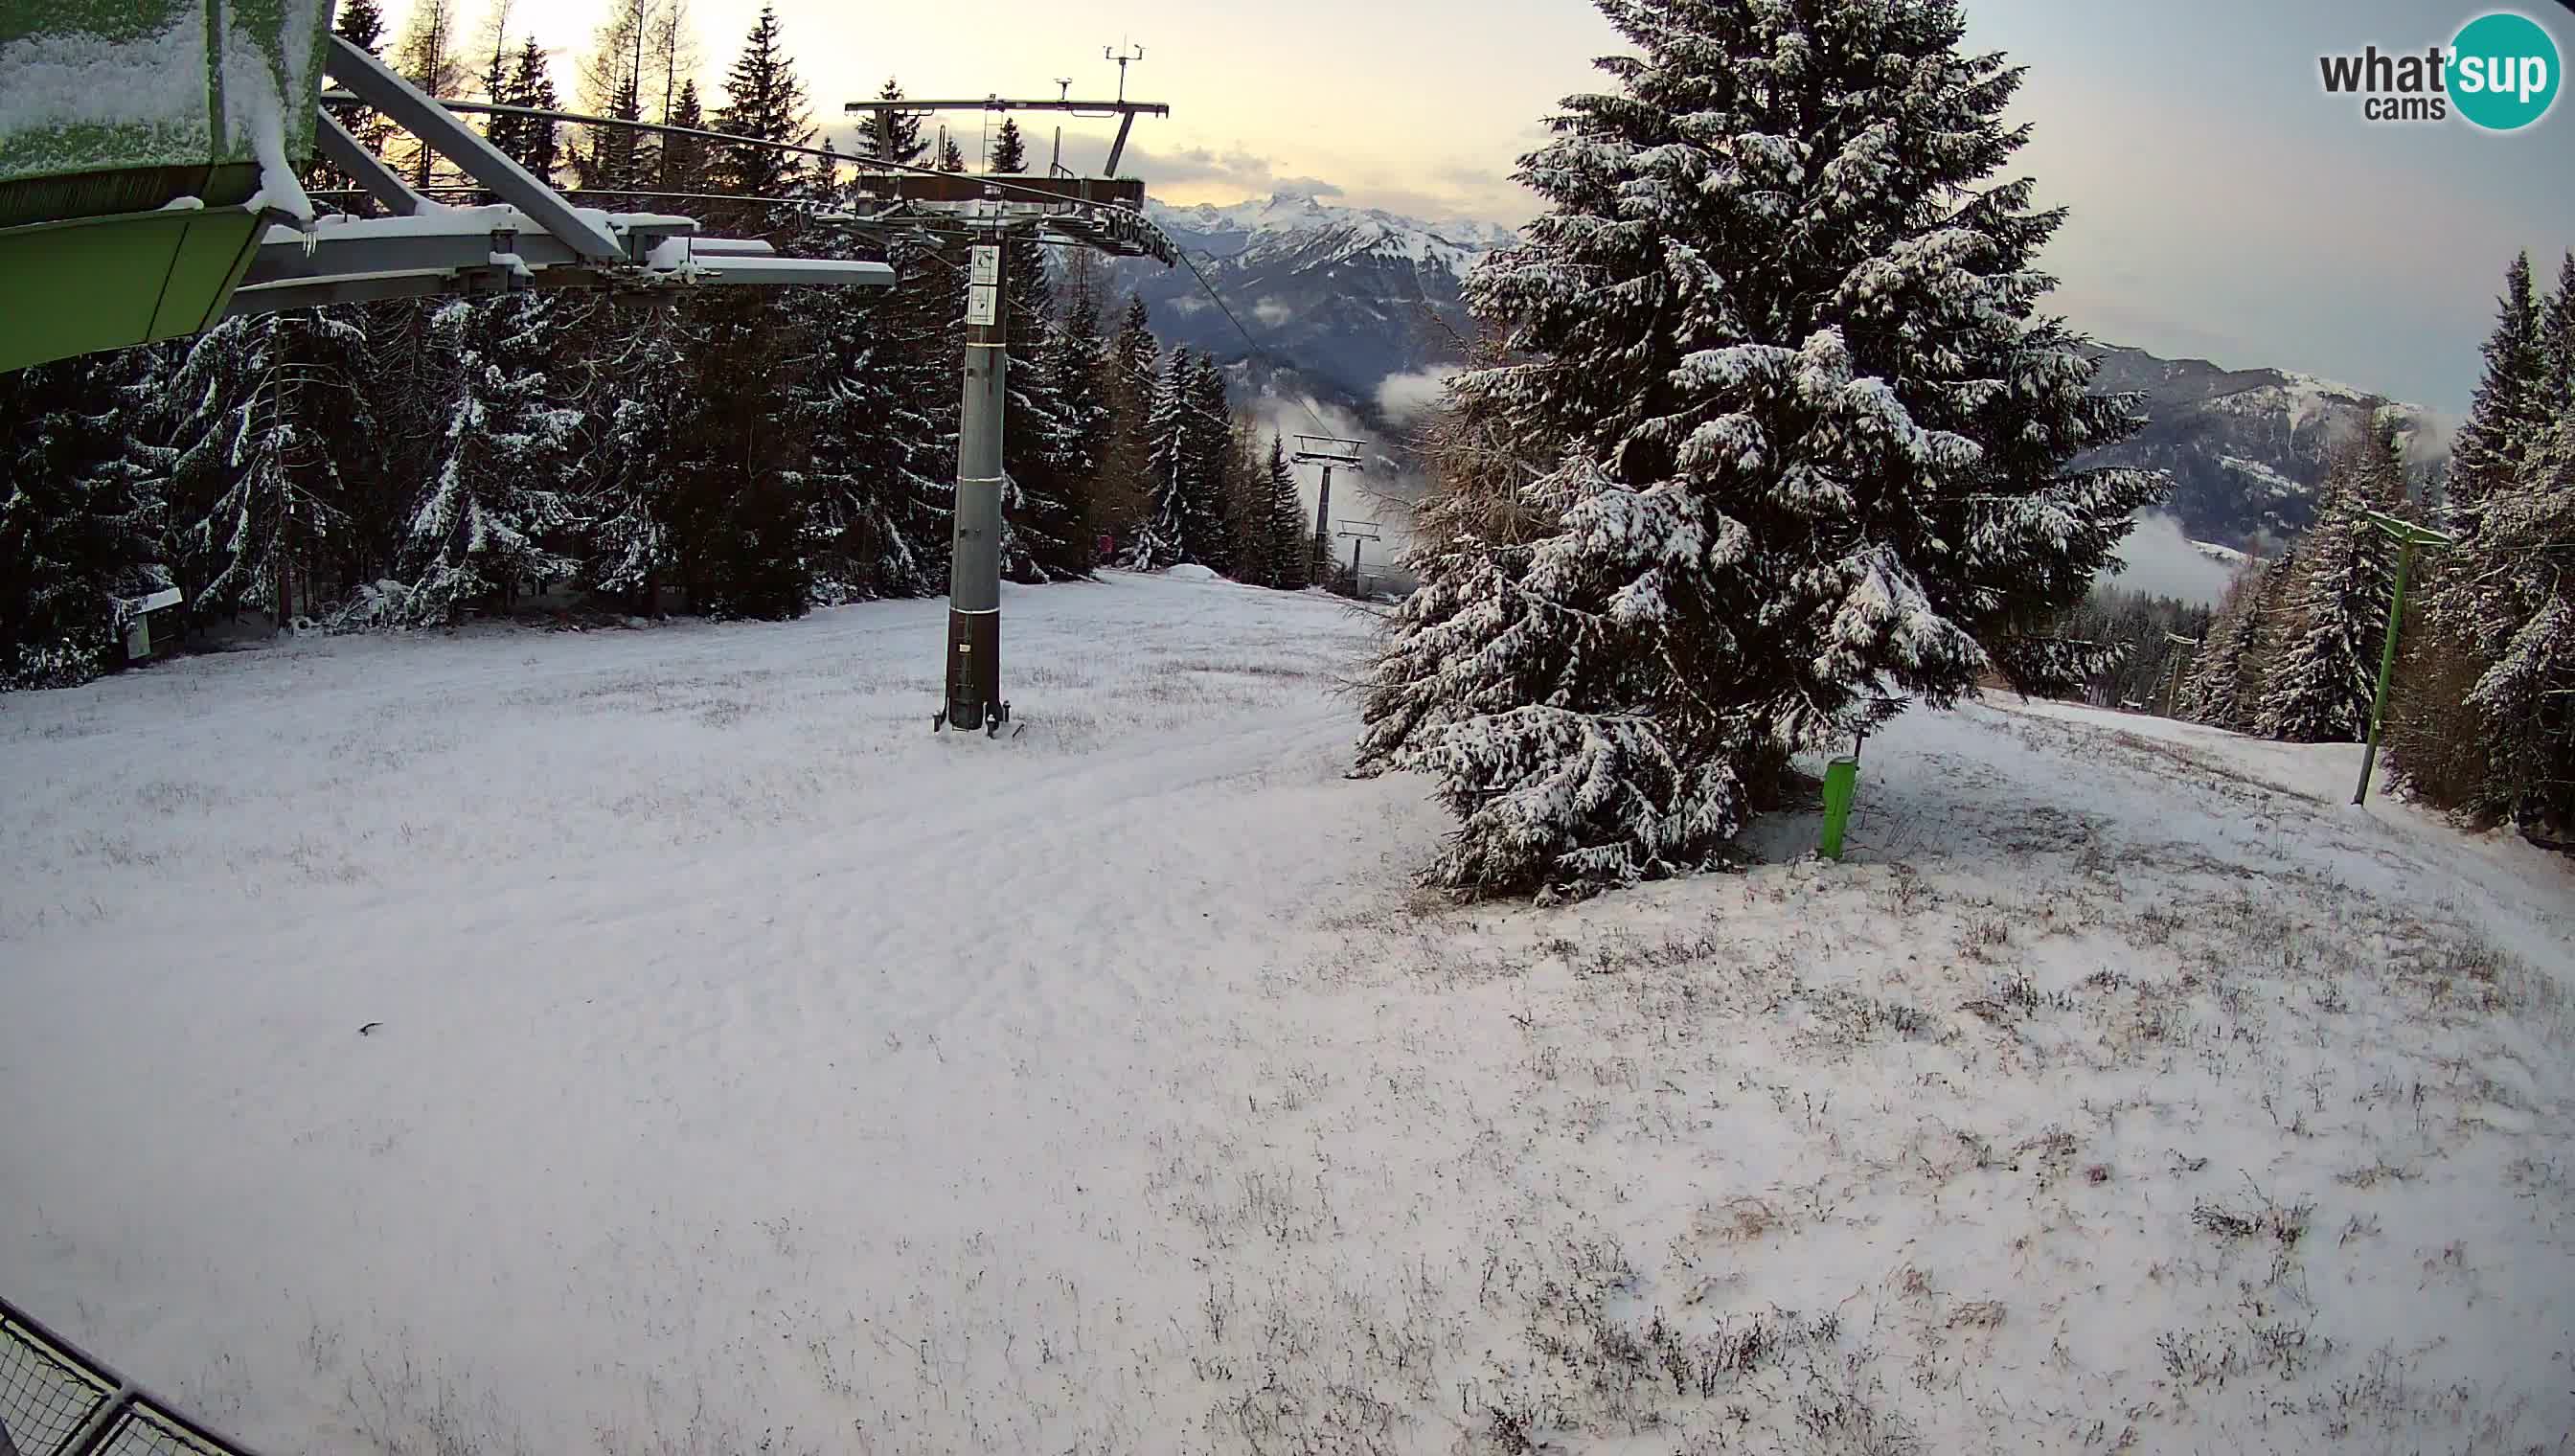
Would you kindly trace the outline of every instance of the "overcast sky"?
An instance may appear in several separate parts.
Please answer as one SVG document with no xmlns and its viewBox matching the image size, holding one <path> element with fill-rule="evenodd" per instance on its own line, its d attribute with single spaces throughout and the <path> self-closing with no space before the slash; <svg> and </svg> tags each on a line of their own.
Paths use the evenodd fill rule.
<svg viewBox="0 0 2575 1456">
<path fill-rule="evenodd" d="M 2015 167 L 2074 215 L 2045 261 L 2062 282 L 2056 307 L 2095 336 L 2165 354 L 2304 370 L 2439 408 L 2465 408 L 2504 264 L 2520 248 L 2554 261 L 2575 242 L 2575 100 L 2521 134 L 2485 134 L 2463 124 L 2369 125 L 2354 100 L 2321 93 L 2316 56 L 2363 47 L 2420 53 L 2490 6 L 2444 0 L 1966 0 L 1973 45 L 2007 51 L 2031 72 L 2017 111 L 2036 131 Z M 1286 188 L 1332 189 L 1340 201 L 1424 216 L 1525 222 L 1536 203 L 1507 178 L 1559 97 L 1597 84 L 1587 60 L 1617 47 L 1617 37 L 1583 0 L 1303 0 L 1292 14 L 1192 0 L 1055 0 L 979 7 L 779 0 L 786 42 L 824 115 L 897 75 L 913 96 L 1055 95 L 1055 78 L 1073 78 L 1077 96 L 1115 92 L 1106 44 L 1142 42 L 1130 93 L 1174 106 L 1171 119 L 1139 121 L 1129 166 L 1169 202 L 1234 201 Z M 533 31 L 566 62 L 585 49 L 599 8 L 576 0 L 516 0 L 515 30 Z M 690 0 L 706 75 L 720 79 L 759 0 Z M 2575 63 L 2575 14 L 2560 0 L 2521 1 Z M 1096 166 L 1107 134 L 1070 123 L 1067 162 Z M 950 117 L 972 158 L 985 140 L 981 116 Z M 1032 131 L 1043 157 L 1053 125 Z"/>
</svg>

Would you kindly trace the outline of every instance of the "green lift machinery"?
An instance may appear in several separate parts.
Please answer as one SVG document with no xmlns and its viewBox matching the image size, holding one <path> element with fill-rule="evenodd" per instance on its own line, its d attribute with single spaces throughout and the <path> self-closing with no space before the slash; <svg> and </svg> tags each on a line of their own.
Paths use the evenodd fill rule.
<svg viewBox="0 0 2575 1456">
<path fill-rule="evenodd" d="M 365 299 L 539 287 L 642 291 L 708 284 L 890 286 L 892 270 L 874 263 L 776 258 L 762 241 L 699 238 L 694 219 L 577 207 L 373 57 L 329 33 L 330 0 L 0 0 L 0 370 L 200 333 L 229 314 Z M 451 161 L 497 202 L 479 207 L 446 207 L 415 194 L 324 112 L 318 98 L 325 75 Z M 356 179 L 385 217 L 317 217 L 297 179 L 318 153 Z"/>
</svg>

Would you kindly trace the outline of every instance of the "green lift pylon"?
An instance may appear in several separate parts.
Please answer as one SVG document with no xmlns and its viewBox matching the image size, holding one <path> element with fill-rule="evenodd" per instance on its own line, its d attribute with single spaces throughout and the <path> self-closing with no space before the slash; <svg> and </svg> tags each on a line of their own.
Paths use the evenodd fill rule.
<svg viewBox="0 0 2575 1456">
<path fill-rule="evenodd" d="M 2373 510 L 2366 518 L 2372 526 L 2398 543 L 2399 551 L 2373 704 L 2367 728 L 2363 763 L 2353 805 L 2362 805 L 2366 801 L 2377 756 L 2401 629 L 2411 560 L 2416 549 L 2454 545 L 2456 537 Z"/>
</svg>

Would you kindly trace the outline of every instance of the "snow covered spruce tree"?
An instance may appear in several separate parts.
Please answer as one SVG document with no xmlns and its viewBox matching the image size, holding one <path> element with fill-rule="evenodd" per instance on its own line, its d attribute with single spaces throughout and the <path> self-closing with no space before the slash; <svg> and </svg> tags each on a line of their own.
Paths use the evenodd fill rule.
<svg viewBox="0 0 2575 1456">
<path fill-rule="evenodd" d="M 1121 325 L 1107 351 L 1103 394 L 1109 416 L 1099 475 L 1093 497 L 1096 525 L 1122 546 L 1128 545 L 1151 518 L 1153 502 L 1150 472 L 1152 451 L 1148 429 L 1159 387 L 1160 345 L 1151 330 L 1148 311 L 1141 298 L 1131 295 Z"/>
<path fill-rule="evenodd" d="M 1093 566 L 1084 476 L 1078 466 L 1080 447 L 1055 367 L 1052 282 L 1043 249 L 1033 240 L 1013 240 L 1004 246 L 1009 301 L 1005 468 L 1010 480 L 1006 501 L 1005 571 L 1024 584 L 1086 577 Z"/>
<path fill-rule="evenodd" d="M 2254 563 L 2235 575 L 2215 609 L 2200 650 L 2185 681 L 2180 706 L 2181 715 L 2192 722 L 2237 729 L 2248 725 L 2251 714 L 2239 695 L 2247 657 L 2254 645 L 2253 604 L 2264 568 Z"/>
<path fill-rule="evenodd" d="M 1103 336 L 1099 298 L 1106 274 L 1095 255 L 1077 250 L 1059 260 L 1064 269 L 1062 318 L 1050 332 L 1046 363 L 1055 383 L 1066 435 L 1064 468 L 1075 487 L 1085 515 L 1077 524 L 1086 567 L 1098 564 L 1097 539 L 1104 515 L 1100 495 L 1113 420 L 1109 391 L 1109 340 Z"/>
<path fill-rule="evenodd" d="M 2487 645 L 2492 660 L 2468 695 L 2468 703 L 2486 727 L 2493 767 L 2488 807 L 2519 824 L 2559 830 L 2575 827 L 2575 254 L 2567 256 L 2557 289 L 2539 313 L 2537 386 L 2532 392 L 2530 435 L 2510 480 L 2476 502 L 2468 547 L 2471 578 L 2460 590 L 2460 615 L 2472 626 L 2472 639 Z"/>
<path fill-rule="evenodd" d="M 2535 298 L 2528 254 L 2517 256 L 2507 270 L 2504 292 L 2499 299 L 2497 324 L 2484 348 L 2485 371 L 2454 443 L 2446 484 L 2445 509 L 2450 527 L 2469 537 L 2477 533 L 2484 501 L 2513 485 L 2525 456 L 2547 425 L 2542 399 L 2545 371 L 2541 312 Z"/>
<path fill-rule="evenodd" d="M 94 677 L 108 661 L 124 619 L 123 600 L 171 584 L 160 562 L 162 511 L 156 484 L 128 439 L 158 381 L 156 350 L 132 350 L 50 363 L 0 375 L 0 690 L 70 686 Z"/>
<path fill-rule="evenodd" d="M 2368 521 L 2366 513 L 2399 511 L 2404 505 L 2404 469 L 2393 428 L 2382 416 L 2367 440 L 2354 442 L 2341 452 L 2324 484 L 2317 522 L 2303 538 L 2299 571 L 2288 592 L 2299 633 L 2286 641 L 2267 678 L 2256 724 L 2262 735 L 2294 742 L 2352 742 L 2365 735 L 2392 590 L 2395 546 Z"/>
<path fill-rule="evenodd" d="M 2550 407 L 2553 354 L 2575 353 L 2575 345 L 2551 346 L 2552 335 L 2575 324 L 2564 319 L 2575 284 L 2575 258 L 2570 258 L 2556 300 L 2536 297 L 2527 254 L 2508 266 L 2494 329 L 2484 347 L 2484 373 L 2454 447 L 2438 521 L 2460 538 L 2456 546 L 2431 553 L 2424 566 L 2422 630 L 2411 630 L 2390 712 L 2390 765 L 2432 801 L 2493 817 L 2514 815 L 2522 798 L 2511 760 L 2538 761 L 2523 725 L 2537 727 L 2545 712 L 2575 700 L 2523 695 L 2510 686 L 2516 675 L 2492 677 L 2524 626 L 2539 620 L 2525 589 L 2547 584 L 2553 565 L 2514 543 L 2547 538 L 2546 513 L 2526 509 L 2539 500 L 2523 488 L 2548 468 L 2535 460 L 2559 426 Z M 2517 699 L 2521 723 L 2496 717 L 2494 709 Z M 2544 676 L 2520 678 L 2522 688 L 2538 687 Z M 2545 658 L 2522 658 L 2525 668 Z"/>
<path fill-rule="evenodd" d="M 1255 422 L 1240 416 L 1230 422 L 1222 460 L 1220 501 L 1226 542 L 1227 575 L 1244 585 L 1276 586 L 1275 565 L 1269 548 L 1272 514 L 1272 500 L 1266 463 Z"/>
<path fill-rule="evenodd" d="M 432 324 L 459 360 L 460 391 L 450 414 L 433 476 L 409 527 L 415 577 L 402 615 L 414 625 L 450 623 L 476 607 L 507 604 L 521 586 L 571 572 L 574 564 L 552 548 L 573 517 L 560 480 L 566 449 L 581 424 L 581 415 L 549 400 L 547 336 L 552 304 L 530 294 L 478 302 L 455 300 L 441 307 Z"/>
<path fill-rule="evenodd" d="M 1188 421 L 1196 368 L 1189 350 L 1175 347 L 1165 372 L 1152 392 L 1142 435 L 1146 452 L 1147 514 L 1132 535 L 1126 554 L 1127 565 L 1133 570 L 1150 571 L 1196 559 L 1191 552 L 1193 531 L 1204 537 L 1192 457 L 1195 438 Z"/>
<path fill-rule="evenodd" d="M 1281 590 L 1301 591 L 1311 583 L 1308 531 L 1300 490 L 1284 449 L 1284 436 L 1274 432 L 1263 474 L 1267 505 L 1269 584 Z"/>
<path fill-rule="evenodd" d="M 2068 471 L 2069 460 L 2137 428 L 2129 402 L 2091 397 L 2082 341 L 2035 308 L 2050 282 L 2031 262 L 2063 215 L 2030 208 L 2028 183 L 1994 178 L 2025 137 L 2000 118 L 2022 75 L 1997 56 L 1964 54 L 1955 0 L 1600 0 L 1637 54 L 1601 61 L 1617 91 L 1573 98 L 1517 175 L 1550 204 L 1519 247 L 1489 256 L 1466 281 L 1470 309 L 1517 357 L 1457 379 L 1455 393 L 1569 445 L 1526 490 L 1553 529 L 1516 546 L 1465 536 L 1412 558 L 1423 585 L 1396 617 L 1367 683 L 1359 770 L 1426 770 L 1462 824 L 1425 875 L 1462 891 L 1511 892 L 1614 883 L 1709 865 L 1780 783 L 1790 749 L 1845 744 L 1915 700 L 1946 707 L 1990 668 L 2032 688 L 2078 682 L 2098 653 L 2034 636 L 2081 595 L 2162 481 L 2130 470 Z"/>
<path fill-rule="evenodd" d="M 347 524 L 353 481 L 363 479 L 376 419 L 373 400 L 356 385 L 367 348 L 364 315 L 336 308 L 231 318 L 189 344 L 169 390 L 174 412 L 168 491 L 190 603 L 203 611 L 247 609 L 269 613 L 282 625 L 313 614 L 335 586 L 327 567 Z"/>
<path fill-rule="evenodd" d="M 938 426 L 914 397 L 921 382 L 887 301 L 862 290 L 810 289 L 787 300 L 807 347 L 796 390 L 795 408 L 810 434 L 812 461 L 806 472 L 807 529 L 816 582 L 828 600 L 909 597 L 938 589 L 930 544 L 939 531 L 953 487 L 942 477 L 923 474 L 941 469 L 924 445 L 937 438 Z"/>
<path fill-rule="evenodd" d="M 1237 453 L 1225 371 L 1210 351 L 1196 356 L 1183 415 L 1187 462 L 1183 542 L 1189 559 L 1231 578 L 1241 570 L 1237 525 Z"/>
<path fill-rule="evenodd" d="M 583 585 L 644 616 L 657 613 L 661 588 L 672 580 L 680 558 L 670 525 L 676 513 L 672 458 L 689 425 L 690 401 L 669 382 L 682 377 L 696 340 L 681 305 L 661 302 L 616 316 L 622 326 L 615 337 L 596 342 L 599 383 L 590 405 L 594 441 L 585 492 L 574 508 Z"/>
</svg>

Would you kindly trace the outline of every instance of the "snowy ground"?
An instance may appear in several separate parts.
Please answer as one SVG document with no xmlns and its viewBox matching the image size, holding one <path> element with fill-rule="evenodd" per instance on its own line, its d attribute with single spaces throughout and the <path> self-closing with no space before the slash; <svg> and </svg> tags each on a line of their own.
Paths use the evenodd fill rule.
<svg viewBox="0 0 2575 1456">
<path fill-rule="evenodd" d="M 850 607 L 790 625 L 326 642 L 177 663 L 80 690 L 0 701 L 0 1290 L 219 1426 L 271 1452 L 1313 1452 L 2566 1451 L 2575 1414 L 2569 878 L 2556 860 L 2347 799 L 2353 749 L 2284 749 L 2144 720 L 1999 706 L 1909 719 L 1869 745 L 1851 863 L 1794 862 L 1812 819 L 1766 822 L 1772 866 L 1546 910 L 1425 905 L 1403 883 L 1443 825 L 1416 781 L 1343 781 L 1352 712 L 1331 693 L 1365 626 L 1325 600 L 1125 577 L 1010 597 L 1005 672 L 1029 731 L 1008 740 L 930 735 L 942 604 Z"/>
</svg>

